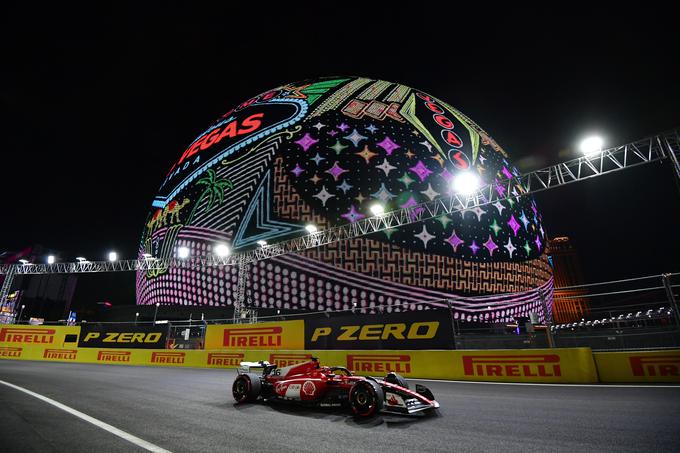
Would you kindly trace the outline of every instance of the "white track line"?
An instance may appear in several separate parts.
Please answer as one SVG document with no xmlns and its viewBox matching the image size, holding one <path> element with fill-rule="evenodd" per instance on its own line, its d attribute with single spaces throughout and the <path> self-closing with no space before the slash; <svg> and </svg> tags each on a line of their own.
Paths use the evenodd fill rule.
<svg viewBox="0 0 680 453">
<path fill-rule="evenodd" d="M 134 444 L 148 451 L 159 453 L 171 453 L 171 452 L 158 446 L 119 429 L 102 421 L 81 412 L 63 404 L 44 396 L 19 386 L 0 380 L 0 384 L 13 388 L 50 404 L 85 421 L 90 423 L 121 438 Z"/>
<path fill-rule="evenodd" d="M 509 385 L 532 386 L 543 386 L 554 387 L 558 386 L 577 387 L 618 388 L 673 388 L 680 389 L 680 385 L 661 385 L 649 384 L 645 385 L 625 384 L 577 384 L 555 383 L 528 383 L 506 382 L 484 381 L 449 380 L 422 379 L 414 378 L 409 378 L 409 380 L 419 381 L 438 382 L 472 384 L 499 385 Z"/>
</svg>

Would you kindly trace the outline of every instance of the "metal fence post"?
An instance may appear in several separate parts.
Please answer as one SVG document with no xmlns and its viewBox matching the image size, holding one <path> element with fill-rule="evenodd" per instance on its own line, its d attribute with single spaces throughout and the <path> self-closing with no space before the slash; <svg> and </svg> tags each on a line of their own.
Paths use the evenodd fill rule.
<svg viewBox="0 0 680 453">
<path fill-rule="evenodd" d="M 680 329 L 680 313 L 678 313 L 678 307 L 676 299 L 671 285 L 670 278 L 670 274 L 662 274 L 662 279 L 666 292 L 669 302 L 673 311 L 675 321 L 676 325 L 676 329 Z"/>
<path fill-rule="evenodd" d="M 456 350 L 456 330 L 451 301 L 447 299 L 447 303 L 449 311 L 448 315 L 450 319 L 453 338 L 452 336 L 452 349 Z"/>
<path fill-rule="evenodd" d="M 548 342 L 549 348 L 555 348 L 555 344 L 551 327 L 552 327 L 552 323 L 548 312 L 544 294 L 541 288 L 538 291 L 540 301 L 542 305 L 544 317 L 544 323 L 546 327 L 546 335 Z"/>
</svg>

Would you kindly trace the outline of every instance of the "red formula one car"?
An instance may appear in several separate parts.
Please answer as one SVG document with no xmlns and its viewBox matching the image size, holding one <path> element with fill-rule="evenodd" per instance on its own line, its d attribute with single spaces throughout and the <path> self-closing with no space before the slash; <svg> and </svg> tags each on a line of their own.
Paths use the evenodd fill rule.
<svg viewBox="0 0 680 453">
<path fill-rule="evenodd" d="M 321 366 L 315 357 L 310 361 L 282 368 L 265 361 L 255 362 L 242 362 L 232 388 L 233 395 L 237 403 L 253 402 L 261 398 L 266 401 L 275 400 L 286 400 L 319 407 L 340 407 L 349 405 L 356 416 L 371 417 L 382 411 L 404 414 L 413 414 L 438 408 L 439 404 L 427 387 L 417 384 L 414 392 L 410 389 L 405 379 L 399 375 L 391 372 L 383 379 L 378 378 L 357 376 L 346 368 Z"/>
</svg>

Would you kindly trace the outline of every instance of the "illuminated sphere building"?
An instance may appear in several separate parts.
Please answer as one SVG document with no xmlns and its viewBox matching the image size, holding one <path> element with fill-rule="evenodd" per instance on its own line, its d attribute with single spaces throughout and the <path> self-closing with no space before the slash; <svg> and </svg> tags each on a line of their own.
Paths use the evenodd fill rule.
<svg viewBox="0 0 680 453">
<path fill-rule="evenodd" d="M 432 308 L 452 304 L 457 318 L 492 322 L 540 310 L 535 291 L 541 287 L 551 299 L 552 271 L 545 252 L 545 234 L 537 205 L 518 183 L 507 193 L 507 180 L 519 174 L 504 150 L 474 122 L 442 100 L 400 84 L 360 77 L 330 77 L 285 85 L 252 98 L 221 116 L 170 163 L 170 167 L 146 221 L 139 252 L 163 258 L 175 257 L 179 247 L 187 247 L 192 257 L 211 254 L 216 243 L 227 243 L 236 252 L 258 246 L 258 240 L 271 244 L 306 234 L 305 226 L 311 223 L 322 229 L 371 217 L 370 205 L 379 202 L 388 210 L 412 206 L 450 194 L 452 182 L 463 171 L 475 171 L 485 183 L 493 183 L 500 195 L 513 197 L 495 203 L 377 233 L 263 261 L 248 266 L 247 300 L 255 307 L 312 310 L 383 307 L 386 312 Z M 238 280 L 238 266 L 200 269 L 173 268 L 163 272 L 145 271 L 137 274 L 138 304 L 233 306 Z"/>
</svg>

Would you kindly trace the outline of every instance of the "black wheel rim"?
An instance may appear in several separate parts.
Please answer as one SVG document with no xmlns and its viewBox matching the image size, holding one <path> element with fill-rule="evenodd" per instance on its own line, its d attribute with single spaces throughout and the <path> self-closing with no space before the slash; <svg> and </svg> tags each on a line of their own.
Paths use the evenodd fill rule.
<svg viewBox="0 0 680 453">
<path fill-rule="evenodd" d="M 233 396 L 237 402 L 242 402 L 247 398 L 249 390 L 250 384 L 248 380 L 244 378 L 239 378 L 234 382 L 233 389 Z"/>
<path fill-rule="evenodd" d="M 353 395 L 353 400 L 355 412 L 359 415 L 370 415 L 374 411 L 375 407 L 375 398 L 373 394 L 367 387 L 362 385 L 361 387 L 356 389 Z"/>
</svg>

